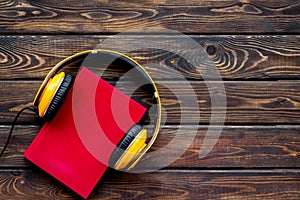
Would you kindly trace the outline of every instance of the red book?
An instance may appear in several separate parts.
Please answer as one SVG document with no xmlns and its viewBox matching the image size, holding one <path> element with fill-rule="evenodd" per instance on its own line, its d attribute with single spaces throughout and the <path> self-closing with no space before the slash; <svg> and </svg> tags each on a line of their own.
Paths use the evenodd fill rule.
<svg viewBox="0 0 300 200">
<path fill-rule="evenodd" d="M 83 67 L 77 75 L 73 85 L 59 111 L 52 121 L 45 123 L 37 135 L 24 154 L 26 158 L 53 176 L 86 199 L 106 170 L 109 158 L 115 147 L 133 125 L 139 122 L 146 110 L 144 107 L 84 67 Z"/>
</svg>

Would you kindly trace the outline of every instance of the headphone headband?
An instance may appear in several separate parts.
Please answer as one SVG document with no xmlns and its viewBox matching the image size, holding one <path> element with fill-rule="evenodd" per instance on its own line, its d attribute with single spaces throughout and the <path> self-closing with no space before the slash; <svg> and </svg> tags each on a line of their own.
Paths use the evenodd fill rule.
<svg viewBox="0 0 300 200">
<path fill-rule="evenodd" d="M 40 97 L 48 82 L 57 72 L 67 65 L 73 62 L 78 59 L 86 57 L 88 54 L 93 53 L 106 53 L 110 54 L 117 55 L 121 58 L 125 58 L 128 63 L 128 61 L 132 62 L 130 64 L 137 68 L 151 83 L 152 90 L 154 98 L 157 104 L 158 104 L 157 109 L 157 118 L 155 127 L 153 130 L 152 138 L 150 140 L 147 145 L 130 164 L 128 168 L 127 169 L 129 170 L 135 166 L 142 157 L 151 147 L 156 139 L 160 129 L 161 117 L 162 113 L 161 112 L 161 103 L 159 93 L 157 87 L 155 83 L 144 67 L 134 60 L 126 55 L 115 51 L 109 50 L 95 49 L 97 50 L 87 50 L 80 52 L 77 53 L 66 58 L 62 60 L 53 67 L 47 75 L 41 85 L 34 99 L 33 104 L 35 106 L 39 105 L 39 101 Z"/>
</svg>

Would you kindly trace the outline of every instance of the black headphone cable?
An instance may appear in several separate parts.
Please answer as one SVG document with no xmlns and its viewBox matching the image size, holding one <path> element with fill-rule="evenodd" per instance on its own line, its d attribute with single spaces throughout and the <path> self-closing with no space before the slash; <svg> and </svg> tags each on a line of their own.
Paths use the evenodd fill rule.
<svg viewBox="0 0 300 200">
<path fill-rule="evenodd" d="M 29 110 L 35 113 L 39 112 L 38 111 L 37 107 L 35 106 L 28 106 L 23 108 L 19 111 L 18 111 L 17 115 L 15 117 L 13 122 L 8 136 L 6 140 L 6 142 L 0 154 L 0 158 L 1 158 L 5 151 L 10 141 L 14 127 L 17 121 L 17 120 L 22 112 L 26 110 Z"/>
</svg>

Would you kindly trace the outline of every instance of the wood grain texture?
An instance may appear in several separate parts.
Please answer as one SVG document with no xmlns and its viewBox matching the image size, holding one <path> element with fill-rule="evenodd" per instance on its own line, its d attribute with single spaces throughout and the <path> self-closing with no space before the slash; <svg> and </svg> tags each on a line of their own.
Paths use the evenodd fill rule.
<svg viewBox="0 0 300 200">
<path fill-rule="evenodd" d="M 300 110 L 300 82 L 285 82 L 275 81 L 259 82 L 225 81 L 224 86 L 226 93 L 227 104 L 226 113 L 226 118 L 225 123 L 230 124 L 299 124 L 300 120 L 299 112 Z M 211 99 L 205 82 L 199 81 L 195 81 L 191 82 L 192 88 L 184 82 L 170 82 L 158 81 L 159 89 L 165 114 L 163 116 L 166 120 L 166 124 L 179 124 L 180 120 L 184 124 L 189 124 L 200 117 L 199 124 L 206 124 L 210 122 L 211 112 Z M 30 105 L 41 82 L 39 81 L 0 81 L 0 108 L 0 123 L 11 123 L 18 110 L 25 106 Z M 20 118 L 20 122 L 27 123 L 36 123 L 36 117 L 31 113 L 24 113 L 23 117 Z M 210 90 L 217 93 L 220 92 L 219 84 L 218 82 L 209 82 Z M 149 102 L 149 96 L 142 92 L 137 92 L 136 96 L 141 98 L 144 103 Z M 215 119 L 222 120 L 222 109 L 216 107 L 216 112 Z M 120 89 L 125 92 L 130 91 L 132 84 L 128 84 L 124 83 Z M 176 96 L 173 91 L 177 91 L 181 96 Z M 199 105 L 199 110 L 190 104 Z"/>
<path fill-rule="evenodd" d="M 284 171 L 279 170 L 271 171 L 258 171 L 254 170 L 246 171 L 232 171 L 232 172 L 212 170 L 213 171 L 188 171 L 190 172 L 172 171 L 160 172 L 143 174 L 121 173 L 109 170 L 90 195 L 89 199 L 228 199 L 262 199 L 295 200 L 299 198 L 300 176 L 299 171 L 288 170 Z M 0 170 L 1 195 L 3 199 L 31 199 L 35 198 L 42 199 L 82 199 L 45 173 L 37 169 L 31 170 L 12 170 Z"/>
<path fill-rule="evenodd" d="M 94 0 L 89 2 L 72 0 L 62 2 L 58 1 L 46 1 L 28 0 L 16 1 L 6 0 L 1 2 L 0 7 L 0 13 L 1 19 L 0 28 L 0 32 L 5 33 L 78 33 L 115 33 L 129 30 L 136 31 L 136 28 L 147 26 L 152 27 L 159 26 L 187 33 L 231 33 L 235 32 L 246 33 L 299 33 L 299 1 L 282 1 L 278 0 L 269 2 L 265 2 L 260 0 L 242 1 L 225 0 L 212 3 L 208 1 L 179 1 L 175 3 L 172 1 L 148 1 L 144 2 L 134 1 L 129 2 L 124 0 L 112 1 L 101 0 L 99 1 Z"/>
<path fill-rule="evenodd" d="M 171 70 L 175 70 L 188 79 L 202 79 L 201 75 L 201 71 L 214 68 L 218 70 L 223 79 L 296 79 L 300 77 L 300 36 L 254 36 L 194 36 L 190 37 L 196 42 L 192 45 L 185 45 L 186 38 L 177 36 L 139 36 L 129 35 L 114 39 L 110 38 L 111 44 L 107 49 L 111 49 L 126 53 L 128 44 L 147 46 L 150 40 L 152 44 L 157 49 L 152 49 L 146 48 L 127 53 L 141 63 L 154 78 L 160 80 L 173 80 L 175 75 Z M 0 79 L 43 79 L 51 68 L 62 59 L 77 52 L 89 49 L 94 49 L 98 45 L 103 43 L 108 37 L 103 36 L 85 35 L 76 36 L 72 35 L 56 36 L 0 36 Z M 198 60 L 199 55 L 195 55 L 195 51 L 200 51 L 197 45 L 201 45 L 204 50 L 198 53 L 206 54 L 205 60 L 200 61 L 201 66 L 193 66 L 189 63 Z M 107 78 L 119 76 L 120 68 L 116 67 L 106 71 L 105 76 Z M 168 46 L 168 44 L 179 44 L 169 47 L 174 51 L 179 52 L 176 54 L 159 49 L 163 46 Z M 74 67 L 64 68 L 68 72 L 72 72 L 76 71 Z M 179 56 L 178 53 L 183 54 L 186 59 Z"/>
<path fill-rule="evenodd" d="M 204 126 L 195 127 L 189 126 L 184 127 L 174 126 L 169 126 L 162 129 L 151 151 L 156 151 L 161 150 L 161 154 L 150 154 L 143 158 L 139 165 L 145 168 L 148 166 L 157 166 L 157 163 L 161 163 L 166 159 L 174 158 L 175 162 L 166 167 L 169 168 L 183 169 L 228 168 L 234 169 L 247 168 L 255 169 L 263 168 L 300 168 L 300 126 L 277 126 L 273 127 L 267 126 L 225 126 L 222 131 L 217 143 L 209 154 L 203 158 L 199 158 L 200 149 L 203 145 L 203 140 L 207 133 L 208 127 Z M 22 168 L 34 165 L 24 159 L 23 154 L 37 133 L 40 127 L 34 126 L 17 126 L 14 132 L 10 143 L 6 151 L 0 161 L 0 167 L 11 168 Z M 10 126 L 0 126 L 0 143 L 4 144 L 6 140 Z M 186 149 L 184 145 L 185 141 L 192 141 L 190 147 Z M 166 147 L 173 140 L 176 135 L 176 146 L 173 145 Z M 183 152 L 183 155 L 176 157 L 177 152 Z M 210 127 L 216 130 L 221 127 Z M 163 147 L 166 150 L 162 151 Z"/>
<path fill-rule="evenodd" d="M 96 48 L 98 44 L 102 45 L 115 34 L 126 31 L 131 32 L 110 42 L 105 48 L 125 52 L 129 49 L 127 44 L 143 46 L 143 48 L 126 53 L 143 65 L 158 84 L 164 108 L 163 127 L 151 151 L 155 152 L 164 148 L 175 138 L 180 140 L 158 154 L 147 154 L 137 166 L 147 168 L 171 158 L 175 160 L 172 164 L 155 172 L 138 174 L 122 173 L 109 169 L 92 193 L 89 199 L 213 199 L 258 199 L 299 200 L 300 194 L 300 38 L 300 0 L 200 0 L 144 0 L 100 0 L 80 1 L 76 0 L 58 1 L 34 0 L 0 0 L 0 108 L 0 144 L 4 144 L 13 118 L 19 109 L 31 103 L 41 81 L 52 67 L 62 59 L 79 51 Z M 36 135 L 42 122 L 30 112 L 24 112 L 19 120 L 7 150 L 0 160 L 0 199 L 82 199 L 58 181 L 25 159 L 23 153 Z M 214 94 L 220 95 L 219 81 L 205 82 L 200 74 L 212 73 L 216 67 L 224 81 L 227 103 L 226 123 L 216 144 L 210 153 L 203 158 L 199 158 L 199 151 L 204 145 L 212 111 L 208 85 L 215 89 Z M 121 74 L 122 70 L 113 67 L 105 71 L 104 78 L 112 82 Z M 195 42 L 189 44 L 183 36 L 159 32 L 160 28 L 165 28 L 188 34 Z M 151 104 L 150 96 L 137 89 L 135 96 L 142 99 L 144 104 Z M 187 85 L 174 74 L 172 70 L 178 72 L 190 82 L 193 92 L 189 91 Z M 68 73 L 74 74 L 79 63 L 75 63 L 63 69 Z M 120 88 L 126 91 L 131 89 L 132 85 L 125 81 Z M 142 27 L 148 27 L 152 34 L 143 35 Z M 184 102 L 177 98 L 174 91 L 185 97 Z M 221 125 L 213 125 L 210 130 L 219 130 Z M 190 103 L 199 104 L 200 110 L 193 108 Z M 170 47 L 173 52 L 162 50 L 164 46 Z M 189 148 L 184 146 L 185 142 L 191 140 Z M 200 60 L 200 64 L 195 66 L 190 63 Z M 201 55 L 195 54 L 199 48 L 203 50 Z M 181 116 L 186 116 L 180 124 Z M 195 93 L 196 101 L 191 99 Z M 179 156 L 176 152 L 185 152 Z"/>
</svg>

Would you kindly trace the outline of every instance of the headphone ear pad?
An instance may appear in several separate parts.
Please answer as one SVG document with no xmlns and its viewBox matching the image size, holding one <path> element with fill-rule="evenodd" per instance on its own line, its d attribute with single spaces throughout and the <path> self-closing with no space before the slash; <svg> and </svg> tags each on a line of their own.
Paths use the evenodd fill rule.
<svg viewBox="0 0 300 200">
<path fill-rule="evenodd" d="M 134 124 L 127 133 L 119 143 L 118 145 L 113 152 L 110 158 L 109 165 L 110 167 L 114 167 L 115 165 L 121 157 L 125 152 L 126 150 L 135 138 L 143 129 L 143 127 L 139 124 Z"/>
<path fill-rule="evenodd" d="M 63 80 L 53 98 L 49 105 L 45 114 L 43 118 L 46 120 L 52 120 L 55 115 L 58 111 L 62 104 L 68 92 L 71 87 L 73 79 L 72 75 L 66 74 Z"/>
</svg>

